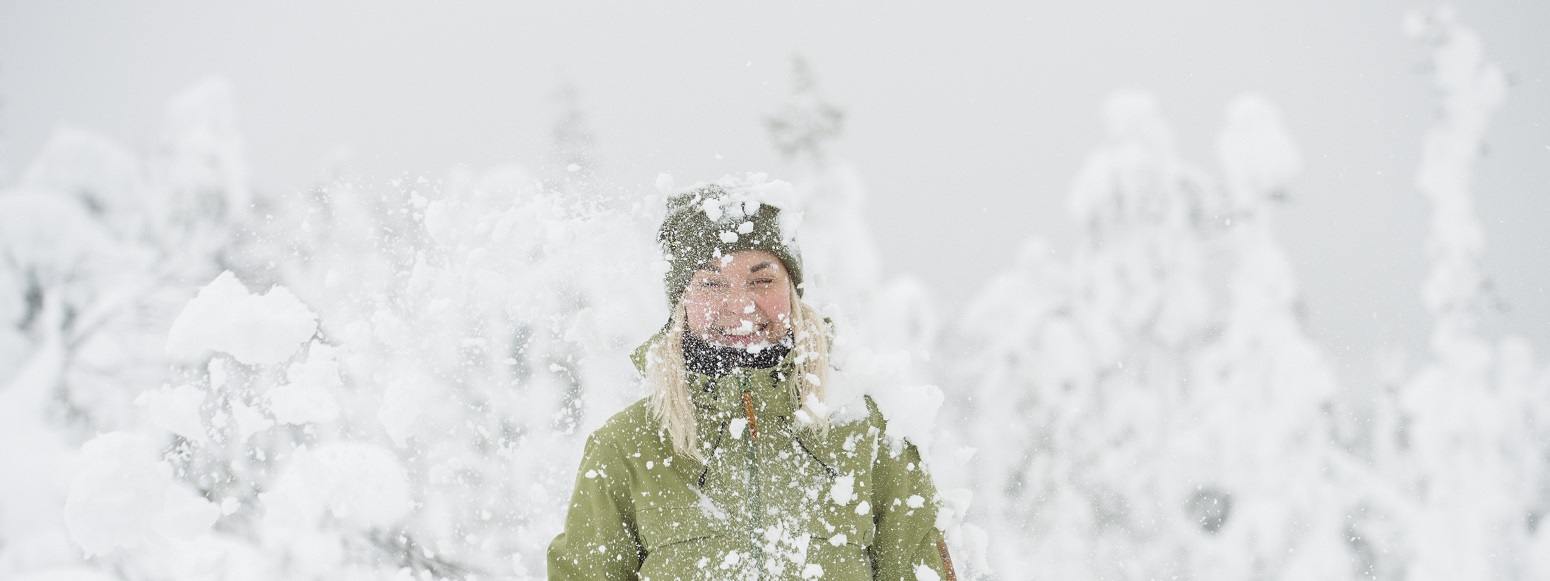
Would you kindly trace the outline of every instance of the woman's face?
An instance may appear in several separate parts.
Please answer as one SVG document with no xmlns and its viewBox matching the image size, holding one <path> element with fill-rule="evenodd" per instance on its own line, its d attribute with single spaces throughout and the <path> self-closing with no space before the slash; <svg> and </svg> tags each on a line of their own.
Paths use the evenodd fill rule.
<svg viewBox="0 0 1550 581">
<path fill-rule="evenodd" d="M 689 331 L 708 343 L 739 347 L 773 343 L 784 337 L 789 329 L 791 301 L 791 284 L 781 261 L 772 253 L 762 250 L 743 250 L 715 259 L 694 273 L 682 295 Z"/>
</svg>

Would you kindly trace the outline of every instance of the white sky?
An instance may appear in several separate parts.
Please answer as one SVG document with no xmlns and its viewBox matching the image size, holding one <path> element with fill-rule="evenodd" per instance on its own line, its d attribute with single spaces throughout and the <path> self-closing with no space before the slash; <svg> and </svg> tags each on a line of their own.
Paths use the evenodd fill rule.
<svg viewBox="0 0 1550 581">
<path fill-rule="evenodd" d="M 646 190 L 664 170 L 685 183 L 748 171 L 767 171 L 779 179 L 784 167 L 767 143 L 762 121 L 789 91 L 789 59 L 796 52 L 808 57 L 826 98 L 847 110 L 846 135 L 835 153 L 857 164 L 870 189 L 869 216 L 889 269 L 926 279 L 947 314 L 953 312 L 1030 236 L 1041 236 L 1064 253 L 1077 235 L 1064 210 L 1067 185 L 1102 133 L 1098 104 L 1114 88 L 1142 88 L 1158 94 L 1187 160 L 1214 167 L 1212 144 L 1228 101 L 1240 92 L 1258 91 L 1281 105 L 1307 166 L 1277 224 L 1307 295 L 1314 334 L 1335 356 L 1347 381 L 1370 382 L 1374 349 L 1397 341 L 1418 355 L 1429 329 L 1418 293 L 1424 270 L 1425 207 L 1413 186 L 1421 135 L 1434 112 L 1421 47 L 1403 36 L 1399 19 L 1415 2 L 1072 1 L 1024 3 L 596 3 L 270 2 L 53 2 L 12 0 L 0 5 L 0 171 L 14 177 L 57 125 L 73 125 L 105 134 L 143 151 L 155 140 L 166 101 L 189 83 L 216 73 L 233 81 L 257 186 L 274 193 L 315 185 L 324 161 L 342 145 L 355 151 L 358 169 L 376 176 L 442 174 L 452 164 L 532 163 L 548 154 L 561 81 L 577 86 L 608 177 Z M 1512 312 L 1492 325 L 1532 337 L 1543 361 L 1550 345 L 1550 85 L 1550 2 L 1493 0 L 1459 6 L 1460 19 L 1482 33 L 1488 55 L 1512 74 L 1516 84 L 1488 133 L 1489 154 L 1478 166 L 1476 193 L 1493 275 Z"/>
</svg>

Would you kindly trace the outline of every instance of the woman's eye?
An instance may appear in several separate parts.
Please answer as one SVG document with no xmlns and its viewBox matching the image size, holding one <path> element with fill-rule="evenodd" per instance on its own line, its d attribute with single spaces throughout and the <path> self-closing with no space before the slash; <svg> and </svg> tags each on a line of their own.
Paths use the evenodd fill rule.
<svg viewBox="0 0 1550 581">
<path fill-rule="evenodd" d="M 700 286 L 710 288 L 722 286 L 721 282 L 716 280 L 704 280 L 700 282 Z"/>
<path fill-rule="evenodd" d="M 769 278 L 762 278 L 751 281 L 751 284 L 760 285 L 766 285 L 773 284 L 773 279 Z"/>
</svg>

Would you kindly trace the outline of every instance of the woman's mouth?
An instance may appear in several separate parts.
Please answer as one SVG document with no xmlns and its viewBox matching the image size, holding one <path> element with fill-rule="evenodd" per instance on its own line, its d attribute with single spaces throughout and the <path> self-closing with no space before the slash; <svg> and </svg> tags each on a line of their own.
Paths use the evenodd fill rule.
<svg viewBox="0 0 1550 581">
<path fill-rule="evenodd" d="M 756 324 L 748 320 L 743 320 L 739 326 L 720 330 L 722 338 L 727 344 L 746 345 L 761 340 L 769 323 Z"/>
</svg>

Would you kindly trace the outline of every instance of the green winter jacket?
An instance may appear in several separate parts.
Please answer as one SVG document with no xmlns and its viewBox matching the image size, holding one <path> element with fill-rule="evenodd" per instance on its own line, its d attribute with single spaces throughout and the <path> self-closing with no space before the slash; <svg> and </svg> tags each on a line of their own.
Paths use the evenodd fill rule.
<svg viewBox="0 0 1550 581">
<path fill-rule="evenodd" d="M 644 399 L 613 416 L 588 438 L 562 533 L 548 547 L 547 563 L 549 580 L 640 580 L 813 579 L 840 581 L 917 579 L 917 565 L 930 569 L 919 578 L 949 579 L 946 548 L 936 524 L 936 492 L 914 446 L 886 435 L 886 422 L 868 397 L 864 419 L 832 425 L 826 435 L 800 428 L 792 416 L 797 409 L 785 385 L 792 364 L 789 357 L 775 368 L 742 370 L 716 380 L 695 374 L 690 381 L 700 443 L 708 460 L 703 464 L 675 453 Z"/>
</svg>

